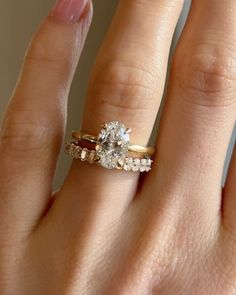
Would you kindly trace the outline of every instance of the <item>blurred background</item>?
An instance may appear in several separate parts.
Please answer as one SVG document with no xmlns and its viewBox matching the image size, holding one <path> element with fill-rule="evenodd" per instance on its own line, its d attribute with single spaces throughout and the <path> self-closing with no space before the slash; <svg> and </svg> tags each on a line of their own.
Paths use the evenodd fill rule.
<svg viewBox="0 0 236 295">
<path fill-rule="evenodd" d="M 43 17 L 45 17 L 54 3 L 54 0 L 8 0 L 6 1 L 0 0 L 0 78 L 0 119 L 1 121 L 6 106 L 17 78 L 24 53 L 32 35 L 34 33 Z M 68 109 L 68 119 L 66 139 L 70 138 L 70 130 L 79 128 L 84 101 L 85 94 L 90 70 L 95 58 L 98 49 L 102 41 L 113 16 L 118 0 L 94 0 L 94 17 L 90 32 L 79 64 L 71 90 Z M 66 156 L 62 152 L 60 158 L 55 181 L 55 187 L 59 186 L 63 180 L 68 170 L 70 163 L 70 159 Z M 173 42 L 172 53 L 175 46 L 185 21 L 187 15 L 191 0 L 187 0 L 180 19 Z M 236 129 L 229 148 L 229 152 L 226 161 L 226 171 L 232 149 L 236 136 Z"/>
</svg>

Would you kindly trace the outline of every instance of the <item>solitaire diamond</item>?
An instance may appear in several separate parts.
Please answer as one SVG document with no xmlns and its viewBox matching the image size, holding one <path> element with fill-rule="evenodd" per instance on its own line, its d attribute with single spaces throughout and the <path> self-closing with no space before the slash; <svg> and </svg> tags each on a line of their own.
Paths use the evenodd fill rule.
<svg viewBox="0 0 236 295">
<path fill-rule="evenodd" d="M 104 125 L 98 137 L 98 141 L 96 146 L 97 156 L 100 158 L 99 163 L 104 167 L 110 169 L 118 168 L 120 160 L 124 159 L 128 151 L 129 143 L 129 134 L 130 130 L 128 129 L 122 124 L 118 122 L 111 122 Z"/>
</svg>

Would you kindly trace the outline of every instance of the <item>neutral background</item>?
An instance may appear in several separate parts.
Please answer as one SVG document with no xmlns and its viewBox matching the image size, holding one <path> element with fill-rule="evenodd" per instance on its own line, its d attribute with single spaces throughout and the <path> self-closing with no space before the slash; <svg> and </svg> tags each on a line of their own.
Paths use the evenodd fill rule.
<svg viewBox="0 0 236 295">
<path fill-rule="evenodd" d="M 3 113 L 15 83 L 23 56 L 28 43 L 34 31 L 35 31 L 41 20 L 47 14 L 54 3 L 54 0 L 8 0 L 6 1 L 0 0 L 0 92 L 0 119 L 2 119 Z M 99 47 L 109 25 L 115 10 L 118 0 L 94 0 L 94 17 L 92 26 L 86 44 L 73 84 L 71 91 L 68 110 L 68 121 L 66 138 L 69 139 L 69 130 L 79 128 L 85 93 L 90 70 Z M 59 186 L 66 174 L 70 163 L 69 159 L 61 153 L 60 161 L 58 167 L 57 176 L 55 182 L 55 186 Z M 187 0 L 177 28 L 173 44 L 174 48 L 186 17 L 191 0 Z M 236 129 L 229 150 L 229 154 L 226 163 L 226 167 L 229 160 L 231 151 L 235 140 Z"/>
</svg>

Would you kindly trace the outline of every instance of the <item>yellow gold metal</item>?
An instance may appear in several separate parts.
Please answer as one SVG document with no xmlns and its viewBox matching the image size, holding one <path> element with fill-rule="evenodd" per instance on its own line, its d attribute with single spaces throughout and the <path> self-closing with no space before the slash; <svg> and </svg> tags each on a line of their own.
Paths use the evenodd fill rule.
<svg viewBox="0 0 236 295">
<path fill-rule="evenodd" d="M 75 139 L 85 141 L 96 144 L 97 142 L 97 137 L 89 134 L 86 134 L 80 131 L 72 131 L 72 137 Z"/>
<path fill-rule="evenodd" d="M 144 155 L 148 155 L 152 156 L 155 152 L 155 148 L 151 147 L 146 147 L 139 145 L 131 145 L 133 144 L 129 145 L 128 150 L 130 152 L 132 152 Z"/>
<path fill-rule="evenodd" d="M 153 147 L 137 145 L 130 144 L 128 148 L 128 151 L 132 153 L 138 154 L 144 156 L 152 156 L 155 152 L 155 148 Z M 92 135 L 79 131 L 72 131 L 72 137 L 77 140 L 85 141 L 90 143 L 97 144 L 97 136 Z"/>
</svg>

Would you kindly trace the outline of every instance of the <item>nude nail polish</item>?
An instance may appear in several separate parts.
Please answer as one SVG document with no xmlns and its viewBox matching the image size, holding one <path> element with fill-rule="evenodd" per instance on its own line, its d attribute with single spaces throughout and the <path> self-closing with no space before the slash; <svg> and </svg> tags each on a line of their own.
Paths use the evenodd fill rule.
<svg viewBox="0 0 236 295">
<path fill-rule="evenodd" d="M 85 7 L 88 2 L 88 0 L 58 0 L 51 13 L 50 16 L 55 20 L 62 23 L 77 23 L 83 13 Z"/>
</svg>

